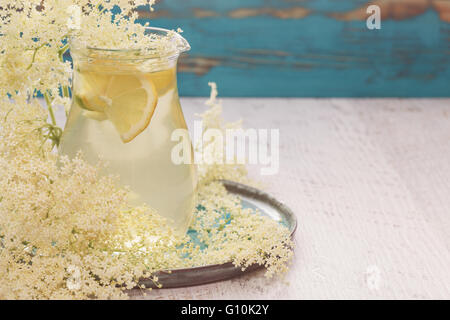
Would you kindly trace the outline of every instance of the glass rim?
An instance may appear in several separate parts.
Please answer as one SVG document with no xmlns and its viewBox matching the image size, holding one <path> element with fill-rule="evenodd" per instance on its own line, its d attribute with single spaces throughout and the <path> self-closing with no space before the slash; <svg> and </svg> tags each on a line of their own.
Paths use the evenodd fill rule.
<svg viewBox="0 0 450 320">
<path fill-rule="evenodd" d="M 156 49 L 148 48 L 102 48 L 103 47 L 85 46 L 78 43 L 77 42 L 76 36 L 70 36 L 68 43 L 71 51 L 78 53 L 80 53 L 87 58 L 93 53 L 98 53 L 105 54 L 108 60 L 134 60 L 151 59 L 166 58 L 166 59 L 179 57 L 178 56 L 182 53 L 190 50 L 191 48 L 187 40 L 177 32 L 165 28 L 144 26 L 145 32 L 149 31 L 154 34 L 160 34 L 163 36 L 172 33 L 175 37 L 174 42 L 174 46 L 166 51 L 161 51 L 157 52 Z M 145 49 L 149 50 L 145 53 Z M 151 52 L 151 50 L 155 50 L 155 52 Z M 127 54 L 130 56 L 122 56 Z"/>
</svg>

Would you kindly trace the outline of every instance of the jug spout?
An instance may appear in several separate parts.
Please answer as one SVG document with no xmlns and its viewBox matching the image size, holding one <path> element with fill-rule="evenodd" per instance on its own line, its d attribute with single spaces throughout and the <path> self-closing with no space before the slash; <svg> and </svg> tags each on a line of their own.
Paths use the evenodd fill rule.
<svg viewBox="0 0 450 320">
<path fill-rule="evenodd" d="M 178 55 L 182 53 L 190 50 L 191 48 L 187 40 L 177 32 L 170 30 L 162 28 L 154 27 L 146 27 L 145 30 L 146 35 L 155 40 L 155 48 L 149 47 L 150 52 L 161 57 L 165 56 Z"/>
<path fill-rule="evenodd" d="M 178 51 L 180 54 L 184 52 L 189 51 L 191 49 L 190 45 L 186 39 L 179 34 L 177 34 L 179 38 L 179 44 L 177 46 Z"/>
</svg>

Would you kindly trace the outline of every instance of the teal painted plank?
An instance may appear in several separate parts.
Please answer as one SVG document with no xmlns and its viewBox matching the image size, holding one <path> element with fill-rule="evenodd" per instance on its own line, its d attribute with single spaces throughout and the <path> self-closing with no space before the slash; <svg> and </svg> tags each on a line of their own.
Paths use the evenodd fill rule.
<svg viewBox="0 0 450 320">
<path fill-rule="evenodd" d="M 194 0 L 186 1 L 165 0 L 157 5 L 155 17 L 150 24 L 174 29 L 180 27 L 185 31 L 183 35 L 191 42 L 192 51 L 180 62 L 180 93 L 186 96 L 204 96 L 208 94 L 207 81 L 217 81 L 222 96 L 343 97 L 450 97 L 450 72 L 448 68 L 450 48 L 450 24 L 440 19 L 439 12 L 429 7 L 411 7 L 405 12 L 410 15 L 398 20 L 389 19 L 382 21 L 382 29 L 371 31 L 366 28 L 365 21 L 341 21 L 346 17 L 343 13 L 365 5 L 366 1 L 356 0 L 334 1 L 329 0 L 307 1 L 272 1 L 266 0 L 228 1 L 213 0 L 207 1 Z M 339 20 L 331 14 L 340 12 Z M 401 13 L 397 9 L 395 19 Z"/>
</svg>

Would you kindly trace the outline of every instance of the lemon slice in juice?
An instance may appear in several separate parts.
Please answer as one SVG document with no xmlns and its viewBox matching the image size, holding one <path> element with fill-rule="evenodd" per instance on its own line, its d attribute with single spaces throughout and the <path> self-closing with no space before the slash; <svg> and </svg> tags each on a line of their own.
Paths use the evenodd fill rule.
<svg viewBox="0 0 450 320">
<path fill-rule="evenodd" d="M 75 97 L 80 107 L 86 110 L 86 116 L 93 114 L 97 115 L 91 118 L 98 120 L 109 119 L 115 127 L 124 143 L 130 142 L 138 135 L 147 128 L 153 115 L 158 99 L 157 91 L 152 81 L 142 75 L 107 75 L 106 74 L 87 74 L 83 75 L 83 86 L 80 91 Z"/>
<path fill-rule="evenodd" d="M 107 89 L 111 79 L 111 76 L 99 73 L 89 72 L 85 72 L 83 73 L 78 73 L 77 78 L 79 77 L 76 82 L 81 84 L 81 87 L 75 89 L 77 93 L 74 97 L 76 101 L 83 109 L 94 112 L 98 112 L 103 113 L 105 108 L 107 107 L 107 102 L 100 98 L 105 95 Z"/>
<path fill-rule="evenodd" d="M 119 133 L 123 142 L 129 142 L 146 129 L 150 122 L 157 104 L 158 98 L 157 92 L 154 83 L 150 81 L 142 76 L 120 75 L 113 76 L 109 85 L 105 96 L 99 97 L 107 102 L 107 106 L 104 111 L 109 120 L 112 122 Z"/>
</svg>

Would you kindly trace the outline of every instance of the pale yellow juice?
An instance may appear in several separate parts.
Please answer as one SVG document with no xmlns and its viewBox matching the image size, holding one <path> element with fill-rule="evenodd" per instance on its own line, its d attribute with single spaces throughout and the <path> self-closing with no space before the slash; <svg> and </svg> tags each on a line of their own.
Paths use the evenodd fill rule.
<svg viewBox="0 0 450 320">
<path fill-rule="evenodd" d="M 146 204 L 155 209 L 163 216 L 169 219 L 172 226 L 181 233 L 187 232 L 195 203 L 196 183 L 196 171 L 192 159 L 191 164 L 174 164 L 171 158 L 172 148 L 180 142 L 170 140 L 174 129 L 187 129 L 180 105 L 176 85 L 176 72 L 175 67 L 159 70 L 149 70 L 144 72 L 131 68 L 95 64 L 75 66 L 73 93 L 73 102 L 61 142 L 60 152 L 73 157 L 81 150 L 85 159 L 92 164 L 98 163 L 99 158 L 107 163 L 106 173 L 119 174 L 121 184 L 130 188 L 132 201 L 135 205 Z"/>
</svg>

